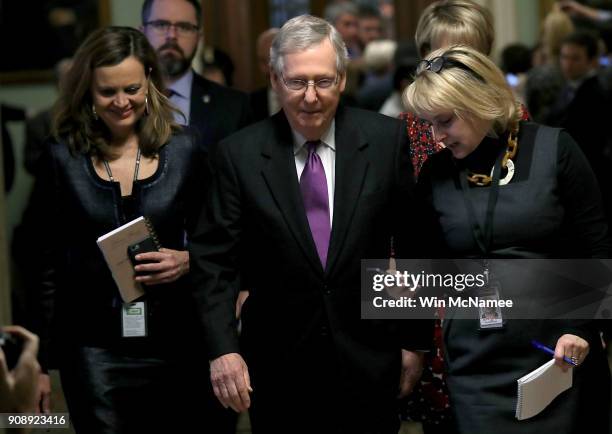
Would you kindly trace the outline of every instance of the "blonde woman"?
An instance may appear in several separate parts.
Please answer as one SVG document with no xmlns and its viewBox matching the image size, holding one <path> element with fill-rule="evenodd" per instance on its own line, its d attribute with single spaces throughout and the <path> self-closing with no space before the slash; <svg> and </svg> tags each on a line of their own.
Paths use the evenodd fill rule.
<svg viewBox="0 0 612 434">
<path fill-rule="evenodd" d="M 567 133 L 520 120 L 520 108 L 501 72 L 486 56 L 467 46 L 452 46 L 432 53 L 420 63 L 415 80 L 404 94 L 407 108 L 432 123 L 435 137 L 445 145 L 445 149 L 430 157 L 423 167 L 418 185 L 420 193 L 435 209 L 450 256 L 460 258 L 487 258 L 608 257 L 610 246 L 607 239 L 607 227 L 595 178 L 585 158 L 574 141 Z M 477 321 L 447 319 L 444 324 L 444 340 L 452 409 L 459 433 L 580 433 L 585 420 L 589 421 L 589 432 L 608 433 L 607 422 L 609 414 L 610 376 L 597 328 L 592 322 L 507 320 L 502 329 L 488 332 L 479 330 Z M 536 339 L 555 349 L 555 360 L 566 370 L 562 357 L 574 358 L 579 365 L 574 371 L 574 386 L 537 417 L 520 422 L 515 419 L 516 380 L 547 361 L 547 355 L 531 349 L 530 339 Z M 490 231 L 491 238 L 480 236 Z"/>
<path fill-rule="evenodd" d="M 431 51 L 454 44 L 463 44 L 471 46 L 486 55 L 490 55 L 494 40 L 493 16 L 487 8 L 470 0 L 440 0 L 430 4 L 420 16 L 415 34 L 415 41 L 418 53 L 422 59 L 428 55 Z M 411 143 L 411 156 L 416 177 L 423 164 L 429 156 L 440 150 L 441 146 L 432 138 L 431 125 L 411 112 L 407 112 L 400 115 L 408 124 L 407 132 Z"/>
<path fill-rule="evenodd" d="M 415 35 L 415 41 L 419 55 L 423 58 L 434 50 L 456 44 L 468 45 L 486 55 L 490 55 L 494 40 L 493 16 L 487 8 L 471 0 L 440 0 L 432 3 L 424 10 L 419 19 Z M 408 398 L 407 405 L 402 406 L 401 418 L 421 421 L 426 434 L 452 434 L 451 417 L 442 356 L 442 333 L 440 321 L 436 321 L 435 334 L 432 351 L 426 355 L 424 374 L 415 394 Z M 407 122 L 407 135 L 410 140 L 410 152 L 415 176 L 418 176 L 422 166 L 429 157 L 444 148 L 440 142 L 435 140 L 430 123 L 413 112 L 407 111 L 399 116 Z M 524 109 L 521 114 L 525 120 L 529 116 Z"/>
</svg>

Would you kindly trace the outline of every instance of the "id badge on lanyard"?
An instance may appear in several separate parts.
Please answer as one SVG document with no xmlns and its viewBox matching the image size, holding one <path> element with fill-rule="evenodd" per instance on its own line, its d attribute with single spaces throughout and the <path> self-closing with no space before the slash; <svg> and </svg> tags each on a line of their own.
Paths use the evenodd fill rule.
<svg viewBox="0 0 612 434">
<path fill-rule="evenodd" d="M 122 311 L 121 315 L 122 323 L 122 337 L 143 337 L 147 336 L 147 305 L 145 301 L 139 301 L 141 302 L 125 303 L 122 306 Z"/>
<path fill-rule="evenodd" d="M 476 214 L 470 196 L 470 188 L 467 182 L 467 174 L 463 171 L 459 173 L 460 183 L 462 193 L 466 207 L 468 218 L 475 240 L 483 255 L 483 273 L 487 278 L 487 285 L 477 292 L 480 300 L 489 301 L 499 301 L 501 294 L 501 285 L 493 276 L 490 272 L 487 256 L 489 255 L 492 238 L 494 211 L 499 191 L 499 182 L 501 171 L 501 165 L 503 154 L 500 154 L 496 161 L 493 172 L 491 187 L 488 202 L 484 228 L 481 228 L 476 218 Z M 504 323 L 502 312 L 497 303 L 494 303 L 496 307 L 478 306 L 479 330 L 496 330 L 503 329 Z"/>
<path fill-rule="evenodd" d="M 484 260 L 484 273 L 488 283 L 478 291 L 479 300 L 484 301 L 494 301 L 494 307 L 484 306 L 478 306 L 479 330 L 485 330 L 502 329 L 504 326 L 503 314 L 499 306 L 499 302 L 501 295 L 501 286 L 500 282 L 493 278 L 488 267 L 488 261 Z"/>
</svg>

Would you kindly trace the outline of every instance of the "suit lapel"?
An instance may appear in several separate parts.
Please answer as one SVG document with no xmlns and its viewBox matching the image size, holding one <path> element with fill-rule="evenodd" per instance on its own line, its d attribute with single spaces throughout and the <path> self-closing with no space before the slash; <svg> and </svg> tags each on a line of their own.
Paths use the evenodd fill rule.
<svg viewBox="0 0 612 434">
<path fill-rule="evenodd" d="M 262 171 L 263 176 L 288 226 L 311 263 L 321 274 L 323 271 L 310 230 L 303 203 L 295 166 L 295 160 L 293 150 L 293 139 L 289 125 L 282 111 L 272 117 L 274 124 L 272 137 L 262 146 L 262 158 L 267 160 Z"/>
<path fill-rule="evenodd" d="M 336 119 L 336 168 L 334 202 L 334 213 L 326 273 L 331 273 L 342 251 L 342 247 L 345 241 L 365 179 L 369 163 L 362 151 L 367 145 L 367 141 L 359 128 L 349 122 L 346 110 L 339 107 Z"/>
</svg>

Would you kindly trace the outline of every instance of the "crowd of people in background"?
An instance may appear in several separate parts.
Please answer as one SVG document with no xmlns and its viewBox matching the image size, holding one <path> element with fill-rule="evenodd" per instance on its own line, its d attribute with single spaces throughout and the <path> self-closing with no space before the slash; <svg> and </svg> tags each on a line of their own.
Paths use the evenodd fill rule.
<svg viewBox="0 0 612 434">
<path fill-rule="evenodd" d="M 385 11 L 366 1 L 330 1 L 321 18 L 304 14 L 261 33 L 253 43 L 259 69 L 267 84 L 248 94 L 233 88 L 235 67 L 230 55 L 217 47 L 202 46 L 202 8 L 198 0 L 144 0 L 139 26 L 102 28 L 91 33 L 70 58 L 64 59 L 56 67 L 57 103 L 26 119 L 24 166 L 36 181 L 21 222 L 14 231 L 11 249 L 18 285 L 13 290 L 13 314 L 16 325 L 1 329 L 22 342 L 21 355 L 12 367 L 0 347 L 0 413 L 52 411 L 50 369 L 58 369 L 72 422 L 78 433 L 191 432 L 195 421 L 175 417 L 187 413 L 199 416 L 198 429 L 205 433 L 235 433 L 237 414 L 249 410 L 253 433 L 283 432 L 389 434 L 398 432 L 400 420 L 421 422 L 425 433 L 576 433 L 587 419 L 594 434 L 610 433 L 610 373 L 606 357 L 612 329 L 605 321 L 508 321 L 495 332 L 439 313 L 434 321 L 362 321 L 358 305 L 361 258 L 547 258 L 556 257 L 609 258 L 612 248 L 608 229 L 612 223 L 612 135 L 606 125 L 612 117 L 612 11 L 569 0 L 557 1 L 542 21 L 540 38 L 534 47 L 515 42 L 493 53 L 495 33 L 491 11 L 472 0 L 438 0 L 423 9 L 413 41 L 396 41 Z M 95 239 L 143 214 L 156 229 L 162 249 L 137 256 L 135 281 L 147 289 L 140 302 L 146 319 L 137 337 L 126 337 L 126 309 Z M 563 356 L 575 360 L 574 388 L 541 415 L 525 422 L 514 419 L 516 379 L 545 362 L 546 356 L 529 350 L 528 334 L 554 348 L 557 364 L 567 371 Z M 12 148 L 5 152 L 4 173 L 13 180 Z M 3 146 L 11 146 L 3 125 Z"/>
</svg>

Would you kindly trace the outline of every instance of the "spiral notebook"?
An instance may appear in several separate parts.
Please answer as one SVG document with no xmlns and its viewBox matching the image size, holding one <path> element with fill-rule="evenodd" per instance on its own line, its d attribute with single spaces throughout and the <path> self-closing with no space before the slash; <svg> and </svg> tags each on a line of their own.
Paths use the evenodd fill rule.
<svg viewBox="0 0 612 434">
<path fill-rule="evenodd" d="M 123 301 L 127 303 L 131 302 L 142 296 L 144 292 L 142 285 L 134 281 L 135 272 L 128 255 L 128 246 L 144 241 L 148 238 L 152 238 L 159 249 L 160 247 L 158 239 L 152 225 L 149 220 L 141 216 L 98 238 L 97 243 L 102 252 L 107 264 L 118 287 Z"/>
<path fill-rule="evenodd" d="M 572 387 L 573 373 L 573 369 L 569 369 L 564 373 L 560 367 L 555 364 L 555 359 L 551 360 L 533 371 L 517 380 L 518 386 L 516 413 L 515 417 L 519 420 L 528 419 L 542 412 L 558 395 Z"/>
</svg>

